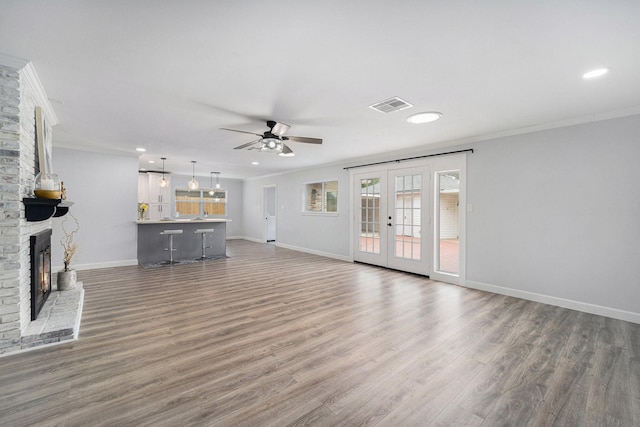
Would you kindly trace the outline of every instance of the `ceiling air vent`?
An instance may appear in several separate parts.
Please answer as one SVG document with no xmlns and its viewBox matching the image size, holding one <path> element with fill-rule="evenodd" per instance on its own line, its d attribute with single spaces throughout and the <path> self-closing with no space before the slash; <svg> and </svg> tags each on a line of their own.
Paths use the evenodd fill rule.
<svg viewBox="0 0 640 427">
<path fill-rule="evenodd" d="M 394 97 L 383 101 L 379 102 L 369 106 L 371 108 L 380 112 L 387 113 L 398 111 L 409 108 L 413 105 L 405 101 L 398 97 Z"/>
</svg>

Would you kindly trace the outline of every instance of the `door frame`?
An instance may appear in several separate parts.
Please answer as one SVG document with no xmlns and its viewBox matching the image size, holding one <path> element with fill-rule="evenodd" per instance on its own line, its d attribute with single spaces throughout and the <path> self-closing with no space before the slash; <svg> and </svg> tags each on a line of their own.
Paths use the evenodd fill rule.
<svg viewBox="0 0 640 427">
<path fill-rule="evenodd" d="M 431 187 L 430 184 L 430 174 L 429 167 L 425 165 L 409 167 L 402 167 L 398 166 L 387 170 L 387 213 L 394 212 L 384 219 L 392 218 L 384 223 L 387 229 L 387 267 L 390 268 L 423 275 L 429 275 L 431 270 L 431 258 L 429 244 L 429 231 L 431 222 L 429 205 Z M 396 200 L 397 196 L 396 191 L 396 176 L 418 175 L 422 176 L 420 188 L 420 260 L 396 257 L 395 252 L 397 248 L 397 244 L 395 239 L 397 235 L 398 222 Z M 426 204 L 422 201 L 427 200 Z"/>
<path fill-rule="evenodd" d="M 432 267 L 430 278 L 440 281 L 465 286 L 466 280 L 466 221 L 467 205 L 466 201 L 467 193 L 466 177 L 467 175 L 466 166 L 467 154 L 456 154 L 458 155 L 443 156 L 436 162 L 434 171 L 432 169 L 432 221 L 433 221 L 431 242 L 433 258 Z M 459 236 L 458 240 L 459 254 L 458 258 L 459 266 L 458 274 L 454 274 L 436 270 L 438 263 L 435 257 L 439 255 L 439 239 L 435 239 L 439 234 L 439 223 L 440 213 L 439 196 L 440 190 L 438 187 L 439 183 L 436 177 L 437 173 L 458 170 L 460 175 L 458 199 L 458 218 Z"/>
<path fill-rule="evenodd" d="M 354 261 L 357 248 L 355 245 L 356 239 L 355 235 L 359 222 L 357 217 L 360 213 L 360 209 L 356 209 L 356 202 L 360 202 L 360 195 L 355 192 L 356 175 L 380 173 L 387 174 L 389 170 L 400 169 L 408 169 L 416 167 L 427 167 L 429 176 L 428 183 L 429 187 L 427 204 L 422 204 L 423 209 L 427 209 L 429 213 L 426 251 L 425 256 L 428 263 L 428 276 L 432 279 L 465 286 L 466 274 L 466 214 L 467 210 L 466 197 L 466 153 L 462 153 L 405 161 L 401 163 L 393 162 L 373 166 L 350 169 L 350 206 L 353 212 L 350 216 L 350 259 Z M 436 216 L 435 209 L 440 206 L 435 200 L 440 191 L 435 191 L 436 181 L 436 173 L 455 169 L 460 170 L 459 211 L 459 271 L 457 275 L 435 271 L 435 250 Z"/>
<path fill-rule="evenodd" d="M 265 220 L 263 227 L 262 239 L 266 244 L 268 241 L 268 219 L 265 217 L 268 217 L 268 190 L 273 189 L 274 214 L 275 218 L 274 227 L 275 227 L 274 234 L 274 240 L 277 241 L 277 187 L 275 183 L 270 185 L 263 185 L 263 196 L 262 205 L 263 209 L 262 216 Z"/>
<path fill-rule="evenodd" d="M 357 191 L 356 187 L 361 178 L 380 178 L 378 191 L 380 195 L 378 203 L 379 215 L 379 240 L 378 245 L 380 250 L 379 253 L 369 252 L 365 252 L 359 253 L 359 262 L 367 263 L 387 267 L 387 256 L 382 254 L 387 254 L 387 227 L 386 214 L 388 210 L 386 201 L 387 187 L 387 170 L 381 169 L 372 169 L 367 171 L 359 171 L 350 174 L 350 178 L 351 204 L 351 208 L 354 212 L 350 219 L 351 227 L 351 248 L 350 252 L 352 261 L 355 261 L 356 251 L 359 251 L 359 246 L 361 238 L 360 231 L 356 235 L 356 227 L 360 226 L 361 205 L 362 201 L 361 196 L 361 191 Z M 356 207 L 356 201 L 359 203 L 360 207 Z M 381 197 L 384 193 L 385 197 Z"/>
</svg>

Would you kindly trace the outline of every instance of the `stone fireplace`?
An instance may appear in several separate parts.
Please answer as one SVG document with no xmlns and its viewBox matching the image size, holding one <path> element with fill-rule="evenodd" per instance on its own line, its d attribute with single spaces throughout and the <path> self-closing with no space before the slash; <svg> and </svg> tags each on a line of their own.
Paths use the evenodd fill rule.
<svg viewBox="0 0 640 427">
<path fill-rule="evenodd" d="M 35 268 L 36 284 L 35 311 L 42 310 L 37 319 L 33 321 L 31 286 L 32 273 L 31 258 L 31 244 L 32 236 L 48 235 L 50 240 L 53 221 L 49 219 L 41 221 L 26 221 L 23 198 L 33 197 L 36 169 L 36 147 L 35 112 L 36 105 L 41 108 L 47 123 L 47 131 L 51 133 L 51 129 L 58 121 L 31 62 L 0 54 L 0 294 L 0 355 L 15 352 L 26 348 L 62 340 L 60 331 L 49 331 L 43 323 L 55 317 L 55 303 L 63 292 L 51 292 L 51 249 L 37 250 L 41 264 Z M 63 337 L 73 336 L 73 331 Z M 73 296 L 71 292 L 64 299 Z"/>
</svg>

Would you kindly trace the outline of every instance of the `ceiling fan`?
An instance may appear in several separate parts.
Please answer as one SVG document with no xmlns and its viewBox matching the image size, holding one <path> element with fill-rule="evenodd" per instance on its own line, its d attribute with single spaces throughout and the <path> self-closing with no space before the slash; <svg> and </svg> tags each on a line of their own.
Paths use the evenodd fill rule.
<svg viewBox="0 0 640 427">
<path fill-rule="evenodd" d="M 291 149 L 286 145 L 284 141 L 290 141 L 315 144 L 322 144 L 322 139 L 316 138 L 292 136 L 284 136 L 291 126 L 270 120 L 266 122 L 268 128 L 270 129 L 262 134 L 240 130 L 225 128 L 220 129 L 224 130 L 255 135 L 260 137 L 260 139 L 235 147 L 234 149 L 257 149 L 266 152 L 276 152 L 281 156 L 286 157 L 290 157 L 295 155 Z"/>
</svg>

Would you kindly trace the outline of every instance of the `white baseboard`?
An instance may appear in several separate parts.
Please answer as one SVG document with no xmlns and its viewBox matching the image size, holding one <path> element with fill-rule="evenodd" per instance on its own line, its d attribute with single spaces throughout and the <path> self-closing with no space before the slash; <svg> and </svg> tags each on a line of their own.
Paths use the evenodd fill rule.
<svg viewBox="0 0 640 427">
<path fill-rule="evenodd" d="M 249 241 L 259 243 L 266 243 L 262 240 L 257 238 L 255 238 L 244 236 L 240 237 L 237 237 L 240 239 Z"/>
<path fill-rule="evenodd" d="M 354 261 L 349 257 L 321 251 L 314 250 L 306 248 L 280 243 L 276 240 L 275 246 L 296 251 L 312 254 L 325 257 L 339 260 L 349 262 Z M 241 239 L 258 243 L 266 243 L 261 239 L 246 236 L 242 237 L 238 237 Z"/>
<path fill-rule="evenodd" d="M 349 257 L 326 252 L 309 249 L 286 244 L 278 243 L 276 240 L 275 246 L 297 251 L 316 255 L 330 258 L 348 262 L 352 262 L 352 259 Z"/>
<path fill-rule="evenodd" d="M 471 288 L 514 297 L 579 311 L 589 313 L 640 324 L 640 313 L 636 313 L 618 309 L 582 302 L 525 291 L 473 281 L 467 280 L 464 286 Z"/>
<path fill-rule="evenodd" d="M 130 266 L 138 265 L 137 258 L 132 260 L 127 260 L 104 262 L 100 263 L 74 264 L 70 267 L 76 271 L 87 270 L 115 267 Z M 55 272 L 63 270 L 64 266 L 56 266 L 51 270 Z"/>
</svg>

